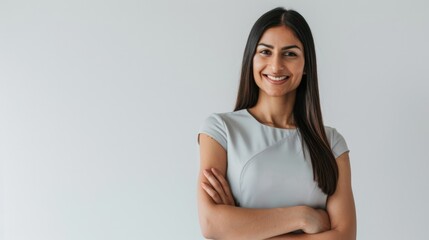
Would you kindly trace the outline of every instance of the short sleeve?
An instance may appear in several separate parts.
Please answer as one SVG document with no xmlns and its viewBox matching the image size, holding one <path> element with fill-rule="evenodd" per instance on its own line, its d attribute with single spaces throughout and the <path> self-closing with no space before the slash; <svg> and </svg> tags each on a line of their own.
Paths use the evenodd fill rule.
<svg viewBox="0 0 429 240">
<path fill-rule="evenodd" d="M 199 130 L 197 140 L 199 145 L 199 133 L 203 133 L 208 135 L 214 139 L 226 150 L 227 150 L 227 137 L 225 128 L 225 124 L 221 117 L 220 118 L 219 114 L 214 113 L 207 117 L 201 126 Z"/>
<path fill-rule="evenodd" d="M 334 128 L 332 128 L 331 131 L 330 136 L 330 140 L 331 148 L 335 158 L 339 157 L 342 154 L 349 151 L 347 144 L 343 136 Z"/>
</svg>

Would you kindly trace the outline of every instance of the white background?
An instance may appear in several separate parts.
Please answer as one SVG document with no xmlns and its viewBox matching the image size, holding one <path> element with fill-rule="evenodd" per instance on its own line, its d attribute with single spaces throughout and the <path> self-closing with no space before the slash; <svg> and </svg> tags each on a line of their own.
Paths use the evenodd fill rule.
<svg viewBox="0 0 429 240">
<path fill-rule="evenodd" d="M 423 0 L 398 1 L 344 0 L 318 1 L 204 1 L 71 0 L 67 1 L 39 0 L 0 0 L 0 134 L 1 190 L 0 231 L 5 240 L 111 239 L 201 239 L 196 208 L 196 180 L 199 161 L 196 134 L 202 122 L 210 113 L 232 111 L 235 101 L 242 55 L 250 28 L 260 15 L 277 6 L 296 9 L 309 21 L 315 39 L 319 65 L 321 99 L 325 125 L 333 126 L 344 136 L 349 146 L 358 219 L 358 239 L 424 239 L 427 235 L 427 217 L 429 213 L 428 149 L 429 123 L 428 65 L 429 45 L 429 4 Z"/>
</svg>

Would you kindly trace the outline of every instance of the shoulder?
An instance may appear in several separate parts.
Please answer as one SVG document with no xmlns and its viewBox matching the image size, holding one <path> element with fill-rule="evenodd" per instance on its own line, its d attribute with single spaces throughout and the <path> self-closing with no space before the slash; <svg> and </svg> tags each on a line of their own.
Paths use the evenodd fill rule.
<svg viewBox="0 0 429 240">
<path fill-rule="evenodd" d="M 326 126 L 325 124 L 324 129 L 325 127 L 325 132 L 329 141 L 336 140 L 338 138 L 344 138 L 342 134 L 337 130 L 338 129 L 330 126 Z"/>
<path fill-rule="evenodd" d="M 247 116 L 243 110 L 237 110 L 239 111 L 216 113 L 211 113 L 203 122 L 199 130 L 198 134 L 203 133 L 210 136 L 214 139 L 223 147 L 227 150 L 227 145 L 228 139 L 231 134 L 231 131 L 236 131 L 240 126 L 244 124 L 244 120 Z"/>
<path fill-rule="evenodd" d="M 211 137 L 217 141 L 224 149 L 227 149 L 228 135 L 229 137 L 228 131 L 230 127 L 231 122 L 235 122 L 238 117 L 239 119 L 243 111 L 233 111 L 235 112 L 212 113 L 207 117 L 205 119 L 201 125 L 198 134 L 203 133 Z"/>
<path fill-rule="evenodd" d="M 330 126 L 325 125 L 325 127 L 324 125 L 325 131 L 327 135 L 330 134 L 337 134 L 338 132 L 337 128 Z"/>
<path fill-rule="evenodd" d="M 326 135 L 329 142 L 332 150 L 335 157 L 336 158 L 346 151 L 349 151 L 348 146 L 345 139 L 341 133 L 335 128 L 330 126 L 324 126 L 325 128 Z"/>
<path fill-rule="evenodd" d="M 212 113 L 206 117 L 206 118 L 203 123 L 203 125 L 212 125 L 223 126 L 224 128 L 228 125 L 232 124 L 236 122 L 239 122 L 245 118 L 248 117 L 244 112 L 244 110 L 237 110 L 239 111 L 226 112 L 216 113 Z"/>
<path fill-rule="evenodd" d="M 236 119 L 245 116 L 244 111 L 246 110 L 237 110 L 239 111 L 223 112 L 215 113 L 211 113 L 208 117 L 208 118 L 212 118 L 217 119 L 223 121 L 227 121 Z"/>
</svg>

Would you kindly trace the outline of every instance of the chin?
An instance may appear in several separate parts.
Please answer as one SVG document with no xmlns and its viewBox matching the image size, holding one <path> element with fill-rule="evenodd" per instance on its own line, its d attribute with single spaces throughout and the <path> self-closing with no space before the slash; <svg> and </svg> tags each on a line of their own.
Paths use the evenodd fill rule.
<svg viewBox="0 0 429 240">
<path fill-rule="evenodd" d="M 268 97 L 285 97 L 291 94 L 295 94 L 294 93 L 296 89 L 290 90 L 282 89 L 284 90 L 278 89 L 276 90 L 278 91 L 266 91 L 264 90 L 260 91 L 260 95 L 262 93 L 264 95 Z"/>
<path fill-rule="evenodd" d="M 278 93 L 280 92 L 266 92 L 263 94 L 269 97 L 283 97 L 287 95 L 287 93 L 282 92 Z"/>
</svg>

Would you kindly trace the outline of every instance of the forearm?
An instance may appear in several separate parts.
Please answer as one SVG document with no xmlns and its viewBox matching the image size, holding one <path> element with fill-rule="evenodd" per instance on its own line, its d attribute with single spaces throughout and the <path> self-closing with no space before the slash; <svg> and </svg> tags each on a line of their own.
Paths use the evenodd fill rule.
<svg viewBox="0 0 429 240">
<path fill-rule="evenodd" d="M 200 220 L 203 228 L 203 232 L 206 238 L 217 239 L 244 239 L 248 240 L 255 239 L 259 240 L 268 238 L 295 231 L 301 229 L 303 222 L 302 217 L 307 208 L 302 206 L 283 208 L 259 209 L 242 208 L 226 205 L 213 205 L 208 209 L 206 208 L 203 216 L 200 216 Z"/>
<path fill-rule="evenodd" d="M 331 230 L 315 234 L 285 234 L 270 238 L 267 239 L 271 240 L 355 240 L 356 238 L 356 233 L 353 231 L 341 231 L 333 229 L 334 230 Z"/>
<path fill-rule="evenodd" d="M 339 177 L 335 193 L 328 198 L 327 203 L 327 211 L 329 215 L 331 224 L 330 230 L 314 234 L 286 234 L 277 236 L 269 239 L 286 240 L 356 240 L 356 234 L 357 230 L 356 221 L 356 213 L 351 185 L 351 173 L 348 153 L 345 153 L 337 158 L 337 162 L 339 170 Z"/>
</svg>

